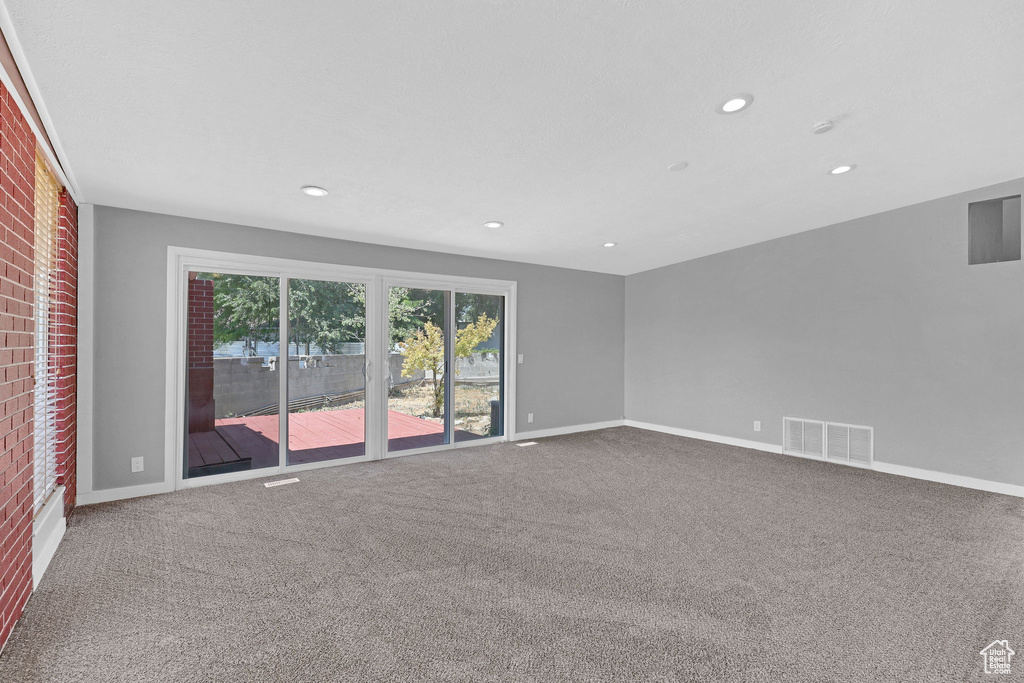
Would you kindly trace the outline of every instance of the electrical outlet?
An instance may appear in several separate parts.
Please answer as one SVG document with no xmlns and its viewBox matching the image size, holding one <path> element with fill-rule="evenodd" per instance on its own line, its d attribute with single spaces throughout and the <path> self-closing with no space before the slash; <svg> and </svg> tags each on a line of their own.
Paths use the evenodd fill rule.
<svg viewBox="0 0 1024 683">
<path fill-rule="evenodd" d="M 131 460 L 131 472 L 134 473 L 142 472 L 144 469 L 144 458 L 141 456 L 137 457 L 133 457 Z"/>
<path fill-rule="evenodd" d="M 533 423 L 534 419 L 534 417 L 533 413 L 528 413 L 527 419 L 528 417 L 528 423 Z"/>
<path fill-rule="evenodd" d="M 754 431 L 757 432 L 761 431 L 761 422 L 759 421 L 754 421 Z"/>
<path fill-rule="evenodd" d="M 518 364 L 523 364 L 524 362 L 524 355 L 522 354 L 518 354 Z"/>
</svg>

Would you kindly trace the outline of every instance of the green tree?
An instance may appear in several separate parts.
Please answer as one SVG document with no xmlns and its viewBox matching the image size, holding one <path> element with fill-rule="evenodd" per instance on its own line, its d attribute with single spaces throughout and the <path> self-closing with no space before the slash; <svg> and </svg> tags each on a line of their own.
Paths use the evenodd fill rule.
<svg viewBox="0 0 1024 683">
<path fill-rule="evenodd" d="M 401 287 L 390 287 L 388 292 L 389 340 L 388 349 L 393 348 L 398 343 L 412 335 L 420 325 L 419 321 L 424 305 L 422 301 L 410 299 L 410 294 L 413 290 Z M 365 338 L 365 284 L 350 284 L 352 300 L 360 304 L 358 317 L 350 318 L 343 318 L 343 322 L 348 328 L 360 331 L 360 339 Z"/>
<path fill-rule="evenodd" d="M 199 275 L 199 278 L 214 280 L 214 341 L 218 344 L 226 344 L 241 340 L 244 344 L 244 351 L 247 355 L 258 356 L 258 343 L 277 340 L 279 319 L 278 312 L 279 290 L 278 277 L 215 274 Z"/>
<path fill-rule="evenodd" d="M 493 318 L 500 317 L 504 303 L 504 297 L 495 295 L 467 293 L 458 293 L 455 299 L 457 320 L 461 322 L 472 321 L 484 313 Z"/>
<path fill-rule="evenodd" d="M 427 321 L 416 333 L 400 344 L 404 358 L 402 372 L 403 377 L 412 377 L 417 369 L 431 373 L 433 396 L 432 415 L 438 418 L 442 413 L 444 406 L 444 389 L 445 355 L 443 330 L 431 321 Z M 454 352 L 455 358 L 468 357 L 480 343 L 489 339 L 498 323 L 497 318 L 490 318 L 483 312 L 476 321 L 457 331 Z"/>
<path fill-rule="evenodd" d="M 289 283 L 289 332 L 287 341 L 304 350 L 307 356 L 315 346 L 323 353 L 338 353 L 345 342 L 364 342 L 366 330 L 366 288 L 364 284 L 301 279 L 292 279 Z M 259 342 L 271 342 L 279 340 L 279 278 L 228 274 L 200 274 L 200 278 L 214 280 L 214 338 L 217 345 L 243 341 L 246 355 L 258 355 Z M 389 348 L 414 334 L 426 321 L 443 316 L 443 293 L 391 286 L 388 291 Z"/>
<path fill-rule="evenodd" d="M 422 314 L 425 302 L 416 300 L 410 298 L 411 290 L 407 288 L 391 287 L 388 294 L 389 328 L 389 348 L 394 348 L 394 345 L 413 334 L 419 328 L 419 318 Z"/>
<path fill-rule="evenodd" d="M 359 284 L 316 280 L 292 279 L 289 283 L 289 315 L 290 319 L 289 338 L 298 347 L 305 345 L 305 354 L 309 355 L 313 346 L 318 347 L 320 352 L 330 354 L 339 353 L 342 344 L 363 341 L 365 337 L 365 285 Z"/>
</svg>

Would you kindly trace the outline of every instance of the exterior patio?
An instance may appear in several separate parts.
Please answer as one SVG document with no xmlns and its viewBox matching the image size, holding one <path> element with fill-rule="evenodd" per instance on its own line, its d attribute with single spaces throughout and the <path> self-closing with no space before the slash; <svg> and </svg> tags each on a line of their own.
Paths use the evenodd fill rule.
<svg viewBox="0 0 1024 683">
<path fill-rule="evenodd" d="M 188 434 L 188 477 L 236 471 L 278 466 L 278 415 L 217 419 L 213 431 L 195 432 Z M 365 410 L 353 408 L 312 412 L 292 413 L 289 417 L 289 464 L 311 463 L 364 455 Z M 443 443 L 444 429 L 441 423 L 415 417 L 395 411 L 388 411 L 388 448 L 392 451 L 439 445 Z M 456 441 L 463 441 L 482 437 L 456 429 Z"/>
</svg>

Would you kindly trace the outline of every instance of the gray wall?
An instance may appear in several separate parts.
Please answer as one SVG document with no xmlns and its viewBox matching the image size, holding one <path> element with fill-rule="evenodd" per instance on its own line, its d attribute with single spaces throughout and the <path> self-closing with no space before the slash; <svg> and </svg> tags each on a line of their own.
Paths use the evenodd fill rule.
<svg viewBox="0 0 1024 683">
<path fill-rule="evenodd" d="M 875 426 L 875 460 L 1024 486 L 1024 264 L 1020 261 L 968 266 L 967 202 L 1022 193 L 1023 179 L 634 275 L 626 282 L 626 413 L 628 419 L 780 445 L 784 415 Z M 761 420 L 763 432 L 753 432 L 753 420 Z"/>
<path fill-rule="evenodd" d="M 624 277 L 611 275 L 381 246 L 99 206 L 95 208 L 95 310 L 93 488 L 97 490 L 159 482 L 164 470 L 164 421 L 167 249 L 169 245 L 368 267 L 518 281 L 518 352 L 525 355 L 525 362 L 517 367 L 517 431 L 528 431 L 619 419 L 624 413 Z M 145 471 L 134 475 L 130 471 L 130 457 L 143 455 Z M 527 412 L 535 413 L 535 423 L 526 424 Z"/>
</svg>

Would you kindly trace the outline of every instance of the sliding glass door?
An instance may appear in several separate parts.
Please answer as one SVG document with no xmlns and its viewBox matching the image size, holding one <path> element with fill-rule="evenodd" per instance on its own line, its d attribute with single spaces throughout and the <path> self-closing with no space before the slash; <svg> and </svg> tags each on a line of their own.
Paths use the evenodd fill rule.
<svg viewBox="0 0 1024 683">
<path fill-rule="evenodd" d="M 289 279 L 288 284 L 288 465 L 304 464 L 362 456 L 366 451 L 366 374 L 365 370 L 366 284 L 305 279 Z"/>
<path fill-rule="evenodd" d="M 460 292 L 455 295 L 455 309 L 457 320 L 455 351 L 455 374 L 453 378 L 454 436 L 456 442 L 477 440 L 482 438 L 504 435 L 503 413 L 504 403 L 503 380 L 504 338 L 503 319 L 505 298 L 501 296 Z"/>
<path fill-rule="evenodd" d="M 279 417 L 280 373 L 278 369 L 279 333 L 279 278 L 226 273 L 192 272 L 187 273 L 187 340 L 186 405 L 187 445 L 184 460 L 183 476 L 189 478 L 275 467 L 279 467 Z"/>
<path fill-rule="evenodd" d="M 448 351 L 448 312 L 451 295 L 448 291 L 388 287 L 389 343 L 387 373 L 388 397 L 387 408 L 387 452 L 437 446 L 450 443 L 448 432 L 446 374 Z"/>
<path fill-rule="evenodd" d="M 387 453 L 504 436 L 503 352 L 505 296 L 391 286 L 388 290 L 389 314 Z"/>
<path fill-rule="evenodd" d="M 203 251 L 179 262 L 175 275 L 178 318 L 170 328 L 179 345 L 173 356 L 177 379 L 176 442 L 179 481 L 209 478 L 213 481 L 257 476 L 255 471 L 302 469 L 339 461 L 363 460 L 475 444 L 505 437 L 511 411 L 507 406 L 511 369 L 505 352 L 511 338 L 507 324 L 514 283 L 486 283 L 476 290 L 462 286 L 470 279 L 418 276 L 405 280 L 363 269 L 339 269 L 257 257 L 216 258 Z"/>
</svg>

